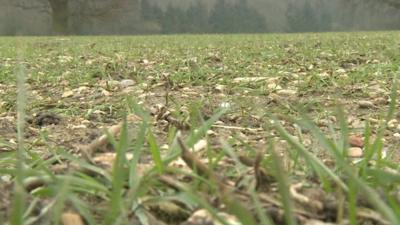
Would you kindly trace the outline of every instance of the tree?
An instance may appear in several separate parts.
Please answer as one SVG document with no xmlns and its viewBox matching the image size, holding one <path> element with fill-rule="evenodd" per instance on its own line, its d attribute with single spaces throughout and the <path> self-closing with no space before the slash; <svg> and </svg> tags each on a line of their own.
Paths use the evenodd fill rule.
<svg viewBox="0 0 400 225">
<path fill-rule="evenodd" d="M 187 32 L 192 33 L 204 33 L 208 31 L 209 30 L 208 19 L 208 12 L 203 2 L 199 1 L 197 1 L 191 5 L 187 10 L 186 12 L 186 16 L 187 22 L 189 25 L 187 29 Z"/>
<path fill-rule="evenodd" d="M 317 11 L 313 8 L 308 0 L 306 0 L 304 4 L 300 6 L 296 1 L 296 3 L 292 1 L 288 5 L 287 11 L 286 14 L 291 32 L 303 32 L 318 31 L 319 29 L 319 19 L 317 15 Z"/>
<path fill-rule="evenodd" d="M 236 3 L 228 3 L 224 0 L 218 0 L 216 3 L 209 19 L 209 23 L 211 27 L 211 32 L 224 33 L 251 33 L 262 32 L 266 31 L 266 27 L 265 18 L 259 14 L 256 10 L 249 7 L 247 0 L 241 0 Z"/>
<path fill-rule="evenodd" d="M 387 5 L 395 8 L 400 9 L 400 1 L 396 0 L 368 0 L 371 1 L 375 1 L 377 3 L 383 3 Z"/>
<path fill-rule="evenodd" d="M 218 0 L 215 5 L 213 9 L 209 18 L 210 30 L 212 32 L 216 32 L 223 33 L 230 32 L 228 31 L 231 30 L 230 24 L 226 22 L 229 21 L 233 22 L 232 21 L 229 14 L 232 12 L 231 8 L 226 4 L 225 0 Z"/>
<path fill-rule="evenodd" d="M 98 0 L 78 0 L 74 1 L 70 0 L 48 0 L 49 4 L 51 8 L 53 29 L 54 33 L 63 35 L 72 33 L 80 30 L 79 26 L 82 21 L 78 22 L 75 21 L 80 20 L 86 18 L 100 18 L 104 19 L 108 18 L 108 21 L 110 21 L 115 17 L 119 16 L 118 13 L 119 11 L 114 9 L 125 9 L 129 4 L 133 2 L 137 5 L 137 0 L 117 0 L 101 1 L 100 3 L 96 2 Z M 70 7 L 73 5 L 75 7 Z"/>
<path fill-rule="evenodd" d="M 354 29 L 358 30 L 379 29 L 398 29 L 400 24 L 399 25 L 400 9 L 400 1 L 396 0 L 337 0 L 337 7 L 336 11 L 339 15 L 337 16 L 338 20 L 337 21 L 339 26 L 343 29 Z"/>
<path fill-rule="evenodd" d="M 265 18 L 256 11 L 253 9 L 249 7 L 248 2 L 247 0 L 239 0 L 239 2 L 234 6 L 234 10 L 237 16 L 236 19 L 235 23 L 237 27 L 237 31 L 243 33 L 248 33 L 265 32 L 266 30 L 266 25 Z"/>
<path fill-rule="evenodd" d="M 172 4 L 169 4 L 161 22 L 162 28 L 162 32 L 165 33 L 178 33 L 183 32 L 182 30 L 183 24 L 180 22 L 185 21 L 185 13 L 179 8 L 174 7 Z"/>
<path fill-rule="evenodd" d="M 68 32 L 68 19 L 69 15 L 68 6 L 68 0 L 48 0 L 52 10 L 52 17 L 53 29 L 56 34 L 67 34 Z"/>
<path fill-rule="evenodd" d="M 141 9 L 140 11 L 142 19 L 153 22 L 161 22 L 161 21 L 163 18 L 163 12 L 160 8 L 155 5 L 149 4 L 151 3 L 147 0 L 142 0 L 141 2 L 140 9 Z"/>
<path fill-rule="evenodd" d="M 319 11 L 320 11 L 319 17 L 318 28 L 319 31 L 330 31 L 332 28 L 332 14 L 331 14 L 329 6 L 325 3 L 327 2 L 323 2 L 321 7 Z"/>
</svg>

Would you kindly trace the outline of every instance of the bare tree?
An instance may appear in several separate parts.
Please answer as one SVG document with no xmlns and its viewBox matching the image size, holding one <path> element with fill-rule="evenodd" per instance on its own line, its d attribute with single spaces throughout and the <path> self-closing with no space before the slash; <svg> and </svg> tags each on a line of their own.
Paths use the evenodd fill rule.
<svg viewBox="0 0 400 225">
<path fill-rule="evenodd" d="M 52 17 L 53 29 L 56 34 L 68 34 L 68 19 L 69 15 L 68 4 L 68 0 L 48 0 L 52 10 Z"/>
<path fill-rule="evenodd" d="M 370 3 L 374 3 L 378 5 L 383 5 L 390 6 L 395 8 L 400 9 L 400 1 L 398 0 L 341 0 L 343 4 L 353 4 Z"/>
<path fill-rule="evenodd" d="M 377 3 L 381 3 L 380 2 L 388 5 L 395 8 L 400 9 L 400 1 L 398 0 L 373 0 L 377 2 Z"/>
<path fill-rule="evenodd" d="M 95 1 L 83 0 L 48 0 L 51 8 L 52 12 L 53 31 L 57 34 L 68 34 L 74 31 L 74 27 L 69 27 L 71 26 L 70 19 L 71 16 L 77 16 L 81 18 L 100 17 L 105 18 L 115 16 L 111 13 L 114 9 L 123 8 L 127 5 L 130 0 L 111 0 L 103 3 L 98 6 Z M 79 5 L 79 11 L 75 6 L 74 12 L 70 12 L 71 8 L 69 4 Z"/>
</svg>

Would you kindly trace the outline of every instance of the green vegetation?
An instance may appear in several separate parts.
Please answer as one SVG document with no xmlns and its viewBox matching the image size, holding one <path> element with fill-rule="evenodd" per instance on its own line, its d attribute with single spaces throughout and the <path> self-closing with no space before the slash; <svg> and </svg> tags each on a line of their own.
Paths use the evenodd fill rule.
<svg viewBox="0 0 400 225">
<path fill-rule="evenodd" d="M 400 171 L 399 164 L 400 122 L 398 90 L 400 33 L 396 32 L 279 35 L 201 35 L 114 37 L 60 37 L 0 38 L 0 190 L 0 224 L 78 224 L 80 220 L 87 224 L 201 224 L 199 218 L 221 224 L 302 224 L 318 221 L 328 224 L 400 224 Z"/>
<path fill-rule="evenodd" d="M 161 33 L 227 33 L 259 33 L 267 31 L 267 27 L 265 22 L 265 18 L 254 9 L 249 6 L 247 0 L 241 0 L 235 3 L 223 0 L 218 0 L 210 13 L 205 4 L 199 1 L 194 3 L 186 10 L 178 6 L 169 5 L 166 9 L 165 12 L 156 5 L 152 5 L 146 0 L 141 2 L 141 11 L 142 19 L 148 22 L 153 22 L 159 25 L 161 29 Z"/>
</svg>

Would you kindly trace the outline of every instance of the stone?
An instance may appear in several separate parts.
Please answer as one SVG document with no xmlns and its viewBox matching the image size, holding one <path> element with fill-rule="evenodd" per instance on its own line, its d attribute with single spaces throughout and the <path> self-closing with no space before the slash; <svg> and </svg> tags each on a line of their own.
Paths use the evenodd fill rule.
<svg viewBox="0 0 400 225">
<path fill-rule="evenodd" d="M 281 89 L 283 90 L 278 90 L 277 93 L 278 95 L 288 97 L 296 95 L 298 93 L 294 90 L 286 89 Z"/>
<path fill-rule="evenodd" d="M 130 79 L 125 79 L 120 81 L 120 85 L 123 89 L 124 88 L 135 85 L 135 81 Z"/>
<path fill-rule="evenodd" d="M 387 124 L 388 128 L 392 129 L 397 127 L 398 126 L 398 122 L 397 119 L 391 119 L 391 120 L 387 122 Z"/>
<path fill-rule="evenodd" d="M 362 148 L 364 145 L 364 143 L 361 137 L 356 135 L 351 135 L 348 140 L 350 146 L 353 147 L 357 147 Z"/>
<path fill-rule="evenodd" d="M 226 88 L 226 85 L 217 84 L 214 89 L 216 93 L 221 93 L 225 92 Z"/>
<path fill-rule="evenodd" d="M 244 83 L 255 82 L 264 81 L 268 80 L 268 77 L 238 77 L 233 79 L 233 83 Z"/>
<path fill-rule="evenodd" d="M 64 92 L 61 97 L 64 98 L 70 97 L 74 95 L 74 92 L 72 90 L 68 90 Z"/>
<path fill-rule="evenodd" d="M 351 158 L 359 158 L 363 156 L 363 149 L 359 147 L 350 147 L 347 152 L 347 156 Z"/>
<path fill-rule="evenodd" d="M 373 102 L 364 100 L 362 100 L 358 102 L 359 108 L 367 109 L 368 108 L 374 108 L 374 106 Z"/>
</svg>

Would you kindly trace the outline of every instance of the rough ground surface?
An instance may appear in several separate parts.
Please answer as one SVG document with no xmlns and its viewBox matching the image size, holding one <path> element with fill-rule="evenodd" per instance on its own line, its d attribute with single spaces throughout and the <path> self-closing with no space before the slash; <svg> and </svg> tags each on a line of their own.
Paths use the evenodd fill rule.
<svg viewBox="0 0 400 225">
<path fill-rule="evenodd" d="M 318 35 L 190 36 L 142 37 L 34 38 L 0 39 L 0 189 L 0 218 L 9 218 L 12 198 L 12 177 L 4 169 L 13 168 L 13 161 L 6 157 L 15 154 L 17 147 L 17 91 L 22 95 L 26 112 L 25 127 L 23 135 L 28 158 L 53 159 L 61 149 L 83 160 L 82 149 L 104 134 L 104 128 L 119 124 L 127 114 L 134 112 L 135 106 L 142 107 L 148 116 L 150 127 L 163 158 L 171 148 L 176 131 L 180 130 L 184 138 L 210 118 L 221 108 L 228 109 L 194 147 L 195 161 L 208 166 L 214 173 L 205 177 L 220 177 L 216 183 L 222 193 L 199 183 L 195 184 L 197 194 L 216 209 L 229 224 L 244 224 L 235 217 L 229 204 L 235 205 L 238 200 L 249 212 L 258 215 L 250 193 L 255 184 L 261 206 L 276 224 L 283 224 L 285 220 L 276 179 L 269 170 L 272 158 L 268 146 L 273 141 L 282 166 L 290 176 L 290 191 L 295 203 L 295 218 L 299 224 L 339 224 L 340 208 L 346 212 L 343 193 L 325 189 L 315 175 L 308 170 L 305 161 L 293 159 L 288 146 L 271 126 L 271 121 L 275 116 L 287 131 L 298 138 L 305 147 L 333 169 L 335 163 L 310 133 L 299 128 L 288 117 L 300 118 L 303 112 L 330 138 L 336 140 L 340 135 L 338 118 L 336 112 L 339 106 L 345 110 L 349 132 L 360 144 L 352 147 L 365 147 L 362 138 L 367 123 L 370 127 L 372 140 L 377 133 L 379 125 L 387 123 L 383 144 L 384 152 L 394 165 L 399 162 L 400 116 L 397 106 L 392 120 L 386 121 L 394 75 L 398 72 L 400 40 L 400 33 L 361 33 L 355 34 L 339 33 Z M 193 183 L 193 177 L 171 172 L 171 174 L 157 175 L 157 182 L 143 190 L 137 203 L 144 207 L 126 212 L 131 224 L 145 224 L 143 217 L 148 218 L 150 224 L 219 224 L 205 211 L 200 210 L 205 206 L 188 200 L 188 195 L 179 195 L 179 183 Z M 36 187 L 31 187 L 28 201 L 40 199 L 31 213 L 37 224 L 51 223 L 52 213 L 40 214 L 40 206 L 52 204 L 53 195 L 34 191 Z M 359 193 L 358 224 L 388 224 Z M 110 171 L 115 158 L 115 149 L 107 143 L 94 151 L 89 160 L 96 165 Z M 95 220 L 103 221 L 102 213 L 108 209 L 105 196 L 83 193 L 82 201 L 99 206 L 92 210 Z M 53 174 L 64 174 L 76 168 L 67 160 L 53 160 L 48 167 Z M 135 118 L 129 126 L 130 140 L 134 143 L 141 119 Z M 138 164 L 145 168 L 154 166 L 152 155 L 146 150 Z M 170 168 L 179 168 L 190 173 L 194 172 L 183 161 L 187 162 L 184 157 L 169 164 Z M 25 91 L 15 85 L 18 75 L 26 78 Z M 80 213 L 62 216 L 63 223 L 80 214 L 87 223 L 89 218 Z M 79 211 L 74 205 L 66 200 L 65 211 Z M 353 158 L 363 158 L 363 152 L 352 148 Z M 234 199 L 224 196 L 234 190 Z M 145 150 L 152 144 L 146 142 Z M 31 162 L 34 168 L 41 166 Z"/>
</svg>

